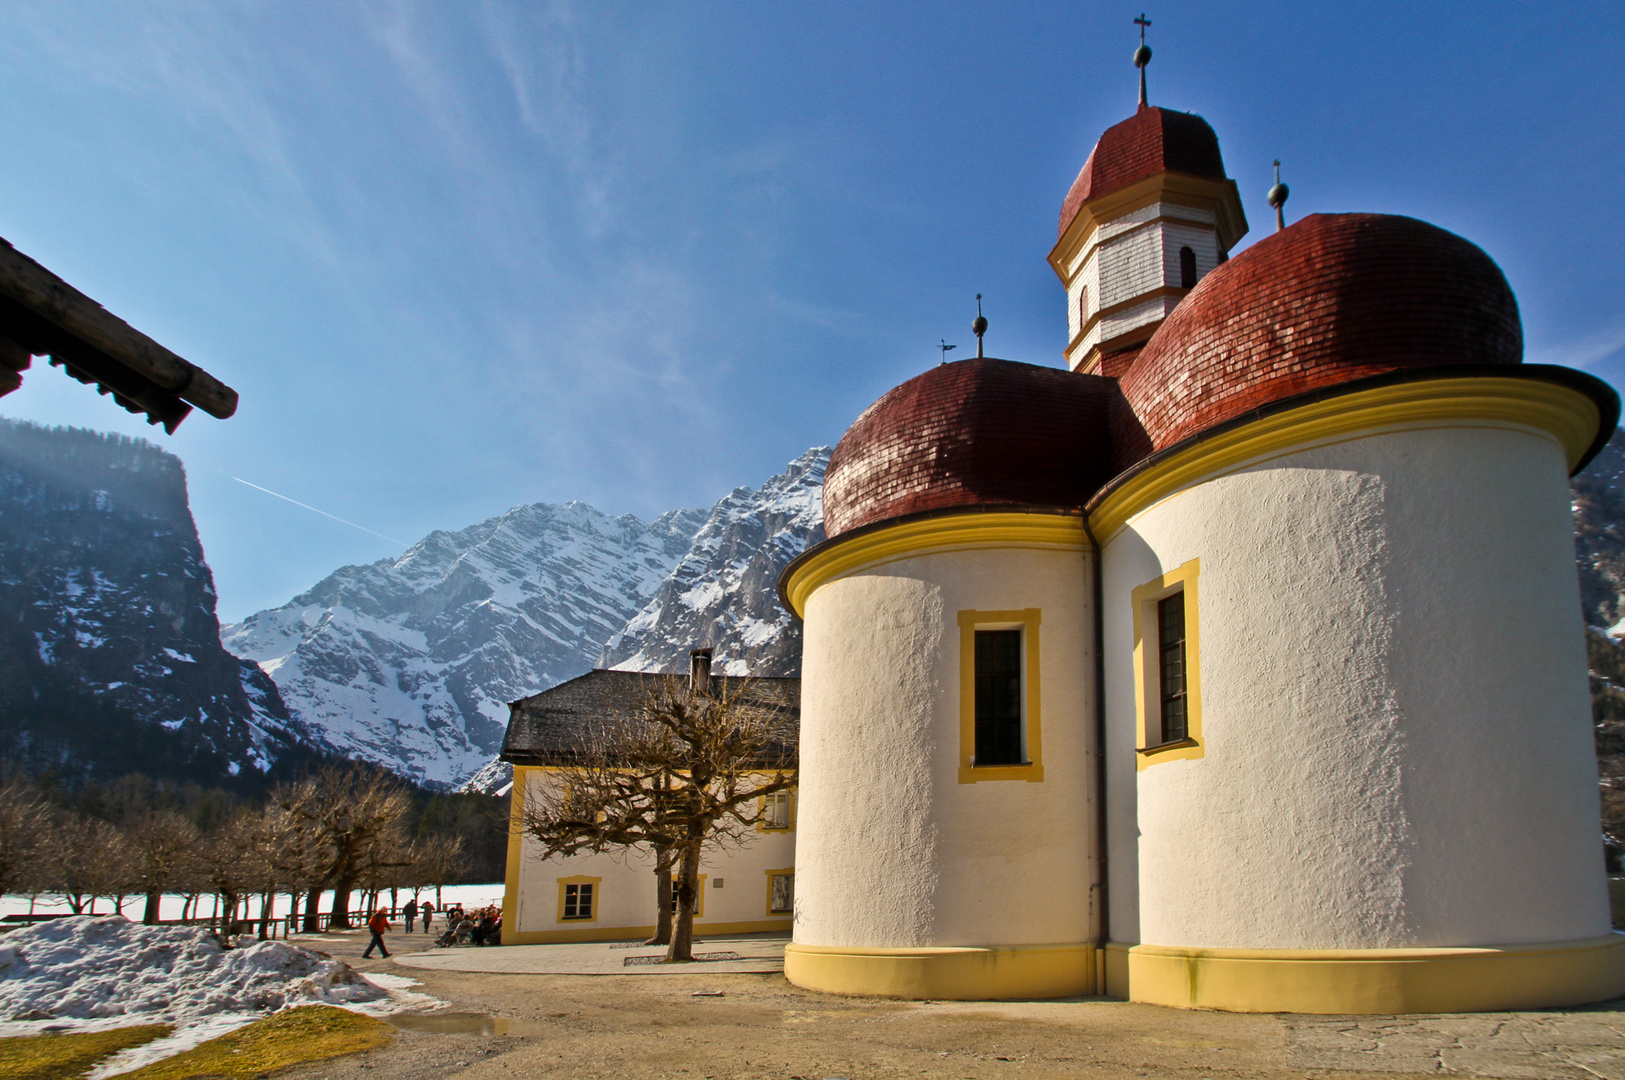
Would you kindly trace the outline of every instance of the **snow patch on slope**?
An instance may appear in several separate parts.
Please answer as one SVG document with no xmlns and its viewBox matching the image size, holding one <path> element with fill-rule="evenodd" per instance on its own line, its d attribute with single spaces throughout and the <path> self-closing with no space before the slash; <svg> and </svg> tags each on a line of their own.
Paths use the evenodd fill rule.
<svg viewBox="0 0 1625 1080">
<path fill-rule="evenodd" d="M 630 515 L 612 518 L 582 503 L 524 505 L 457 533 L 435 531 L 396 559 L 345 567 L 282 607 L 260 612 L 220 632 L 227 650 L 256 662 L 275 682 L 294 717 L 325 744 L 435 786 L 456 787 L 481 769 L 499 749 L 508 718 L 507 703 L 588 671 L 605 640 L 643 606 L 667 577 L 705 518 L 702 510 L 675 510 L 648 524 Z"/>
<path fill-rule="evenodd" d="M 714 506 L 686 554 L 648 604 L 606 643 L 598 666 L 641 671 L 671 671 L 684 669 L 689 649 L 705 645 L 714 648 L 714 670 L 731 675 L 780 676 L 800 674 L 800 623 L 778 603 L 776 582 L 787 563 L 823 538 L 822 485 L 831 449 L 819 446 L 806 452 L 758 489 L 737 488 Z"/>
</svg>

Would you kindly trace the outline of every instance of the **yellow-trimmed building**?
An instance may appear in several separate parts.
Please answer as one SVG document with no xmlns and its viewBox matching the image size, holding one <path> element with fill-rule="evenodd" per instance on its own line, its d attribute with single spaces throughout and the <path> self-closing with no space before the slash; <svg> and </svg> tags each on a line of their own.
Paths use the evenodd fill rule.
<svg viewBox="0 0 1625 1080">
<path fill-rule="evenodd" d="M 659 675 L 597 669 L 544 692 L 513 703 L 502 758 L 514 766 L 502 941 L 506 944 L 636 940 L 654 933 L 658 886 L 653 853 L 627 850 L 542 859 L 521 826 L 527 801 L 539 797 L 569 753 L 574 736 L 591 725 L 635 714 Z M 755 836 L 747 843 L 704 852 L 694 927 L 696 937 L 790 931 L 795 887 L 796 791 L 765 795 Z M 709 650 L 698 650 L 690 679 L 704 679 L 713 693 L 731 695 L 743 691 L 742 705 L 776 711 L 793 723 L 799 703 L 798 678 L 745 679 L 709 674 Z"/>
<path fill-rule="evenodd" d="M 804 620 L 797 884 L 787 978 L 829 992 L 940 999 L 1025 998 L 1096 994 L 1182 1007 L 1325 1013 L 1445 1012 L 1567 1006 L 1625 994 L 1625 938 L 1610 929 L 1568 481 L 1614 432 L 1620 403 L 1606 383 L 1568 368 L 1524 364 L 1518 305 L 1498 266 L 1471 242 L 1415 219 L 1375 214 L 1312 215 L 1229 257 L 1248 224 L 1206 121 L 1146 104 L 1102 136 L 1064 202 L 1051 262 L 1068 296 L 1066 368 L 981 358 L 940 365 L 890 391 L 857 419 L 833 452 L 823 489 L 827 540 L 795 559 L 779 581 L 782 601 Z"/>
</svg>

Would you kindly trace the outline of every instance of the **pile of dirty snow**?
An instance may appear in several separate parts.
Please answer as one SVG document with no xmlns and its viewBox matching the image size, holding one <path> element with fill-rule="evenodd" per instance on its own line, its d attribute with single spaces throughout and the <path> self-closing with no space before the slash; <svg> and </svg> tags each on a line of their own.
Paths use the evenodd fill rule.
<svg viewBox="0 0 1625 1080">
<path fill-rule="evenodd" d="M 119 917 L 75 917 L 44 922 L 6 934 L 0 941 L 0 1021 L 84 1020 L 125 1016 L 146 1021 L 188 1021 L 221 1014 L 263 1013 L 301 1004 L 351 1005 L 387 999 L 389 992 L 362 977 L 347 965 L 286 942 L 266 941 L 225 949 L 207 929 L 177 926 L 144 926 Z"/>
</svg>

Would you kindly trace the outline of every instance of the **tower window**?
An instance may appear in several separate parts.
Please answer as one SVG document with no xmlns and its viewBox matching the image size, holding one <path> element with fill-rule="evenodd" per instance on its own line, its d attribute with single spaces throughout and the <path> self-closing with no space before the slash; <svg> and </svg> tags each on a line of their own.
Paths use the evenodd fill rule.
<svg viewBox="0 0 1625 1080">
<path fill-rule="evenodd" d="M 1022 763 L 1021 731 L 1021 660 L 1022 632 L 1018 630 L 977 630 L 975 634 L 975 762 L 978 766 L 999 765 L 1014 765 Z"/>
<path fill-rule="evenodd" d="M 1194 288 L 1198 282 L 1196 258 L 1194 250 L 1188 246 L 1180 248 L 1180 262 L 1181 288 L 1186 289 Z"/>
<path fill-rule="evenodd" d="M 1081 333 L 1086 324 L 1088 317 L 1088 287 L 1086 283 L 1080 286 L 1078 301 L 1078 328 Z"/>
<path fill-rule="evenodd" d="M 1185 740 L 1188 734 L 1186 705 L 1187 699 L 1184 592 L 1181 590 L 1157 602 L 1159 650 L 1161 742 L 1165 744 Z"/>
</svg>

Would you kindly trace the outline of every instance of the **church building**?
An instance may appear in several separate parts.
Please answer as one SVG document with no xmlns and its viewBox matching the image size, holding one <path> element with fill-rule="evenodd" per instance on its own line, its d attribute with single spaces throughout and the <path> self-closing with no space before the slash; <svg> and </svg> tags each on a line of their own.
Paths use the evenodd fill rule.
<svg viewBox="0 0 1625 1080">
<path fill-rule="evenodd" d="M 1625 993 L 1625 939 L 1610 929 L 1568 481 L 1604 445 L 1620 415 L 1609 386 L 1570 368 L 1525 363 L 1517 303 L 1498 265 L 1472 242 L 1414 218 L 1364 213 L 1310 215 L 1229 256 L 1249 227 L 1214 132 L 1201 117 L 1147 105 L 1103 134 L 1063 202 L 1051 264 L 1067 293 L 1067 368 L 978 357 L 935 367 L 888 392 L 858 418 L 833 452 L 823 493 L 828 539 L 794 561 L 779 580 L 783 603 L 804 619 L 795 904 L 786 976 L 810 990 L 927 999 L 1035 998 L 1096 994 L 1183 1007 L 1352 1014 L 1522 1009 L 1597 1001 Z"/>
</svg>

